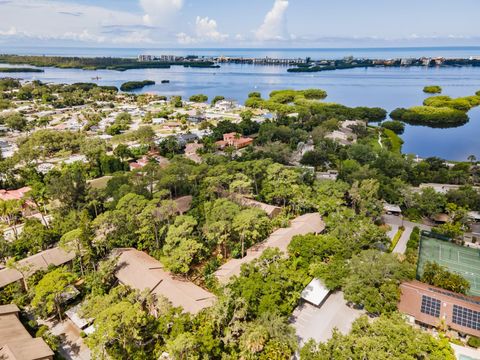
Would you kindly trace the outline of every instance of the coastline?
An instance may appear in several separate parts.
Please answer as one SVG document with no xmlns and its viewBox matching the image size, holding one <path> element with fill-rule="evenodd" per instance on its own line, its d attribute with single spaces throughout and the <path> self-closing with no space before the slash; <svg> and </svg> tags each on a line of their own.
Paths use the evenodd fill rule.
<svg viewBox="0 0 480 360">
<path fill-rule="evenodd" d="M 441 67 L 445 66 L 454 67 L 480 67 L 480 56 L 471 56 L 467 58 L 428 57 L 424 56 L 415 58 L 409 57 L 403 57 L 387 59 L 373 58 L 365 58 L 349 56 L 339 59 L 315 59 L 309 56 L 304 58 L 270 57 L 244 57 L 218 56 L 208 57 L 197 55 L 179 56 L 170 54 L 157 56 L 148 54 L 139 54 L 136 59 L 121 57 L 107 57 L 44 56 L 32 55 L 0 54 L 0 64 L 19 65 L 27 65 L 39 67 L 47 67 L 68 68 L 90 70 L 98 70 L 103 69 L 121 71 L 136 69 L 147 69 L 162 68 L 167 69 L 173 66 L 208 68 L 220 68 L 220 64 L 274 65 L 288 67 L 286 72 L 295 73 L 307 73 L 373 67 Z M 28 69 L 31 71 L 36 69 Z"/>
</svg>

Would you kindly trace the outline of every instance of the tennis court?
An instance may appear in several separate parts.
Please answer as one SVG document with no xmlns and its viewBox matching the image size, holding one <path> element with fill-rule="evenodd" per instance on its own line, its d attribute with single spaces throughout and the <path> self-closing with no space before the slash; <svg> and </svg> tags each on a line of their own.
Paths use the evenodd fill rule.
<svg viewBox="0 0 480 360">
<path fill-rule="evenodd" d="M 469 293 L 471 295 L 480 296 L 480 250 L 466 247 L 438 239 L 422 234 L 421 239 L 418 263 L 417 274 L 421 278 L 425 263 L 430 262 L 434 262 L 449 269 L 450 271 L 458 273 L 471 283 L 471 287 Z"/>
</svg>

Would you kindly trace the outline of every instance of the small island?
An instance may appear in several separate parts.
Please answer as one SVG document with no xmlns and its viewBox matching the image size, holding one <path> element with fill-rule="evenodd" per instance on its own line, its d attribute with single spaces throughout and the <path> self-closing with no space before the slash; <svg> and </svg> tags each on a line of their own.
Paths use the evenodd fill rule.
<svg viewBox="0 0 480 360">
<path fill-rule="evenodd" d="M 442 88 L 441 87 L 436 85 L 431 85 L 433 86 L 425 86 L 423 90 L 424 93 L 433 94 L 440 94 L 442 92 Z"/>
<path fill-rule="evenodd" d="M 0 69 L 0 73 L 42 73 L 45 71 L 42 69 L 33 68 L 19 67 L 1 67 Z"/>
<path fill-rule="evenodd" d="M 130 91 L 141 89 L 145 87 L 146 86 L 155 85 L 155 81 L 151 80 L 145 80 L 143 81 L 132 81 L 126 82 L 121 85 L 120 90 L 125 92 Z"/>
<path fill-rule="evenodd" d="M 467 113 L 472 108 L 480 105 L 480 92 L 477 92 L 475 95 L 466 97 L 452 98 L 448 96 L 435 96 L 425 99 L 422 106 L 415 106 L 407 109 L 403 108 L 397 108 L 390 113 L 390 117 L 394 120 L 401 121 L 413 125 L 421 125 L 439 128 L 457 127 L 466 124 L 469 120 Z"/>
</svg>

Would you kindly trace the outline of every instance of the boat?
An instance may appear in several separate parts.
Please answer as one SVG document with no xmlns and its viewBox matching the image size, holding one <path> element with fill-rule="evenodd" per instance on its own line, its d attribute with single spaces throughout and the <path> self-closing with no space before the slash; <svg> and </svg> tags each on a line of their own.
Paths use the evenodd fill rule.
<svg viewBox="0 0 480 360">
<path fill-rule="evenodd" d="M 170 83 L 170 80 L 162 80 L 161 82 L 162 84 L 166 84 Z"/>
</svg>

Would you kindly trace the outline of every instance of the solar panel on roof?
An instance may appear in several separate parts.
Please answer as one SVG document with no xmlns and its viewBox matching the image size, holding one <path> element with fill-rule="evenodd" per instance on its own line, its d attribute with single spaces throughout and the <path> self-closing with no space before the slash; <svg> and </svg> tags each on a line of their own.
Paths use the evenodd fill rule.
<svg viewBox="0 0 480 360">
<path fill-rule="evenodd" d="M 456 324 L 476 330 L 480 330 L 480 312 L 474 311 L 470 309 L 456 305 L 453 305 L 453 311 L 452 322 Z"/>
<path fill-rule="evenodd" d="M 440 300 L 427 296 L 423 295 L 422 296 L 421 312 L 435 317 L 440 317 L 440 307 L 441 303 Z"/>
</svg>

